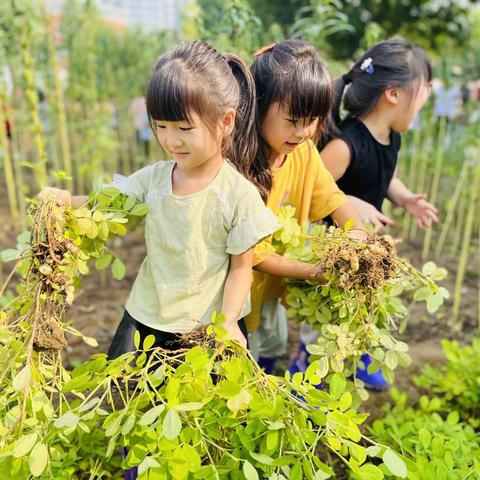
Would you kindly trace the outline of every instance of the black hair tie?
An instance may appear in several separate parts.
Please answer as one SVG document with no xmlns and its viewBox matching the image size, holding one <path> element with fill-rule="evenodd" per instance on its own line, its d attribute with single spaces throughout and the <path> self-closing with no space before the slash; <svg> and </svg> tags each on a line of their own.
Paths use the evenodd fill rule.
<svg viewBox="0 0 480 480">
<path fill-rule="evenodd" d="M 345 84 L 346 85 L 350 84 L 352 81 L 352 80 L 348 74 L 344 74 L 342 77 L 342 79 Z"/>
</svg>

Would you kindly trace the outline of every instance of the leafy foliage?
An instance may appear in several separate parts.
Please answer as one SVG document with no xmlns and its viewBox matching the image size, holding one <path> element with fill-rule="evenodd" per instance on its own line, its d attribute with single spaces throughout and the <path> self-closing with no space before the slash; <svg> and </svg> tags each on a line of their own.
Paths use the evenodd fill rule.
<svg viewBox="0 0 480 480">
<path fill-rule="evenodd" d="M 417 385 L 437 394 L 441 395 L 443 408 L 457 410 L 462 420 L 470 423 L 476 428 L 480 427 L 480 338 L 475 338 L 470 346 L 461 347 L 457 341 L 442 340 L 442 346 L 446 361 L 445 365 L 437 368 L 429 365 L 424 367 L 420 376 L 414 379 Z"/>
<path fill-rule="evenodd" d="M 97 268 L 106 268 L 115 255 L 104 247 L 109 236 L 124 234 L 130 218 L 145 215 L 145 206 L 111 188 L 90 197 L 92 209 L 59 207 L 53 198 L 43 201 L 34 209 L 35 221 L 31 236 L 23 245 L 17 267 L 22 277 L 17 296 L 7 304 L 0 317 L 0 476 L 16 479 L 35 478 L 116 478 L 122 469 L 138 466 L 139 479 L 226 478 L 325 479 L 334 475 L 332 467 L 320 460 L 316 451 L 339 457 L 358 478 L 367 480 L 372 474 L 381 475 L 380 467 L 370 460 L 375 457 L 394 473 L 398 456 L 389 448 L 366 439 L 359 428 L 367 416 L 354 410 L 349 386 L 341 372 L 330 377 L 330 393 L 316 389 L 320 379 L 314 370 L 282 379 L 266 375 L 243 348 L 227 340 L 222 315 L 213 318 L 206 332 L 195 332 L 183 339 L 186 347 L 173 352 L 152 348 L 154 336 L 145 337 L 141 346 L 138 332 L 135 339 L 137 351 L 109 361 L 104 354 L 93 355 L 89 361 L 70 371 L 63 368 L 61 356 L 62 341 L 52 345 L 38 342 L 38 333 L 45 324 L 52 331 L 82 334 L 63 322 L 64 305 L 71 302 L 80 275 L 88 273 L 88 260 L 95 260 Z M 128 455 L 123 460 L 120 451 L 127 447 Z M 114 277 L 119 270 L 113 260 L 112 267 Z M 365 447 L 362 442 L 369 442 L 374 449 Z"/>
<path fill-rule="evenodd" d="M 429 398 L 425 396 L 421 396 L 418 410 L 407 404 L 407 395 L 392 389 L 392 396 L 395 403 L 385 407 L 386 413 L 385 417 L 374 421 L 371 432 L 376 440 L 387 443 L 402 452 L 403 458 L 408 468 L 407 478 L 411 480 L 450 480 L 479 477 L 480 473 L 480 436 L 471 426 L 459 420 L 460 416 L 458 411 L 449 409 L 445 411 L 443 407 L 443 401 L 437 397 Z"/>
<path fill-rule="evenodd" d="M 395 257 L 392 240 L 373 237 L 368 238 L 365 243 L 350 239 L 344 230 L 318 225 L 313 227 L 309 235 L 300 227 L 294 217 L 295 211 L 292 207 L 283 207 L 279 217 L 282 227 L 274 235 L 277 250 L 288 257 L 324 266 L 323 279 L 307 281 L 289 280 L 286 300 L 289 316 L 299 322 L 306 322 L 320 333 L 317 343 L 307 347 L 313 358 L 319 358 L 318 373 L 322 379 L 330 372 L 344 372 L 347 376 L 353 371 L 360 356 L 367 351 L 374 357 L 370 367 L 373 372 L 381 367 L 385 376 L 389 381 L 393 381 L 393 371 L 398 365 L 407 366 L 410 360 L 407 354 L 408 346 L 394 338 L 393 333 L 398 327 L 398 322 L 407 320 L 407 309 L 399 296 L 404 292 L 413 292 L 414 300 L 426 302 L 427 310 L 432 313 L 438 309 L 449 293 L 442 287 L 438 287 L 434 281 L 443 279 L 447 272 L 430 262 L 425 265 L 421 274 L 406 262 Z M 361 382 L 357 381 L 357 389 L 360 395 L 366 397 Z"/>
</svg>

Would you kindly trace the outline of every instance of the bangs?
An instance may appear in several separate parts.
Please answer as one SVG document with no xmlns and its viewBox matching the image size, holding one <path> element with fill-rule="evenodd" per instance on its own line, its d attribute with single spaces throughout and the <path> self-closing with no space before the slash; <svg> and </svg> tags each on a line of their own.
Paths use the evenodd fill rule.
<svg viewBox="0 0 480 480">
<path fill-rule="evenodd" d="M 273 97 L 271 103 L 278 102 L 282 103 L 288 107 L 291 117 L 295 120 L 301 118 L 318 118 L 321 120 L 328 116 L 331 107 L 332 99 L 332 88 L 331 79 L 326 69 L 320 68 L 312 68 L 312 65 L 308 65 L 309 69 L 305 66 L 300 64 L 295 66 L 288 72 L 274 79 Z"/>
<path fill-rule="evenodd" d="M 200 89 L 199 82 L 193 81 L 180 63 L 174 61 L 158 67 L 153 75 L 148 87 L 146 97 L 146 107 L 150 122 L 155 121 L 180 121 L 191 122 L 191 112 L 194 111 L 200 116 L 204 113 L 205 107 Z"/>
</svg>

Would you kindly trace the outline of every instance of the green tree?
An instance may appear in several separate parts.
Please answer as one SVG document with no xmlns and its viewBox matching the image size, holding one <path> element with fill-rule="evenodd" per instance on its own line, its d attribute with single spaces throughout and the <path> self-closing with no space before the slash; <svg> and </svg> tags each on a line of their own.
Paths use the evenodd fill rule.
<svg viewBox="0 0 480 480">
<path fill-rule="evenodd" d="M 434 51 L 449 46 L 453 47 L 465 45 L 469 38 L 473 22 L 469 21 L 469 14 L 474 2 L 459 2 L 452 0 L 448 0 L 441 2 L 433 2 L 429 0 L 415 0 L 393 1 L 386 2 L 381 0 L 343 0 L 342 5 L 342 13 L 348 16 L 348 21 L 353 28 L 351 31 L 343 30 L 329 36 L 328 40 L 333 49 L 335 58 L 351 58 L 364 38 L 369 25 L 374 22 L 384 30 L 386 38 L 396 35 L 402 36 L 430 51 Z"/>
</svg>

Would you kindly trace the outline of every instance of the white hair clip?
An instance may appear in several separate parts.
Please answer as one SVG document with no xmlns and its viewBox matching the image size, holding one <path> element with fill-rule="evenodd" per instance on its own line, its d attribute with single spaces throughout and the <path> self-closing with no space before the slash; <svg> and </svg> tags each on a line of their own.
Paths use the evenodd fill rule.
<svg viewBox="0 0 480 480">
<path fill-rule="evenodd" d="M 372 62 L 373 62 L 371 57 L 367 57 L 362 63 L 360 67 L 360 70 L 364 71 L 368 74 L 372 74 L 374 72 L 374 68 L 372 64 Z"/>
</svg>

